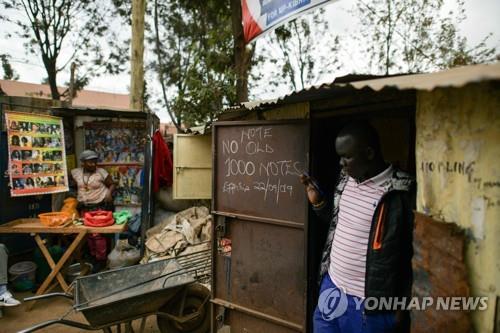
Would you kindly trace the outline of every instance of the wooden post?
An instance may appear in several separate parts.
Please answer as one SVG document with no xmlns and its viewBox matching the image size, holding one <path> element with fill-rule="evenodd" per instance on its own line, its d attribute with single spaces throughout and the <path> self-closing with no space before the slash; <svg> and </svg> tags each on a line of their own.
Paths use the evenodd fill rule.
<svg viewBox="0 0 500 333">
<path fill-rule="evenodd" d="M 130 96 L 130 108 L 140 110 L 144 110 L 143 100 L 144 88 L 144 68 L 143 64 L 144 44 L 144 21 L 146 4 L 146 0 L 132 0 L 132 29 L 131 36 L 132 34 L 131 53 L 131 73 Z"/>
</svg>

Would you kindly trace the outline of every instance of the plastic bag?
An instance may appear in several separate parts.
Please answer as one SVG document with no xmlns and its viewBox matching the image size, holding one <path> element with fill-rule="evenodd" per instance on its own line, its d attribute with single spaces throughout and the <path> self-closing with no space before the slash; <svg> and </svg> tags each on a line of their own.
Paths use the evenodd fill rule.
<svg viewBox="0 0 500 333">
<path fill-rule="evenodd" d="M 102 227 L 109 226 L 114 224 L 113 214 L 111 211 L 97 210 L 97 211 L 84 212 L 84 225 L 92 227 Z"/>
<path fill-rule="evenodd" d="M 132 216 L 132 215 L 129 211 L 125 210 L 121 210 L 123 211 L 115 212 L 113 213 L 113 217 L 114 219 L 116 224 L 123 224 L 128 222 L 128 221 Z"/>
<path fill-rule="evenodd" d="M 139 262 L 140 258 L 140 250 L 137 248 L 128 244 L 128 242 L 125 238 L 117 241 L 117 244 L 108 256 L 108 265 L 110 269 L 125 267 L 134 265 Z"/>
</svg>

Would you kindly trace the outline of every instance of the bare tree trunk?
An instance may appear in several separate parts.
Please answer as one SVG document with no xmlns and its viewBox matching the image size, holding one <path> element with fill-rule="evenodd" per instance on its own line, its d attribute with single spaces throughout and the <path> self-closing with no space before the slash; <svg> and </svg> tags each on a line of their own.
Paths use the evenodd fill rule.
<svg viewBox="0 0 500 333">
<path fill-rule="evenodd" d="M 158 0 L 154 0 L 154 9 L 153 13 L 154 20 L 155 40 L 156 52 L 158 64 L 158 73 L 159 79 L 161 86 L 165 105 L 167 112 L 176 128 L 179 133 L 183 133 L 185 132 L 182 128 L 182 118 L 178 115 L 174 113 L 169 104 L 165 82 L 163 69 L 161 48 L 160 46 L 161 44 L 159 31 L 158 12 Z M 179 91 L 183 91 L 183 89 L 179 88 Z"/>
<path fill-rule="evenodd" d="M 237 77 L 236 87 L 237 95 L 237 100 L 239 103 L 248 101 L 248 79 L 251 62 L 254 50 L 253 48 L 249 49 L 248 50 L 245 44 L 242 22 L 242 12 L 240 0 L 231 0 L 232 24 L 234 43 L 234 66 Z"/>
<path fill-rule="evenodd" d="M 144 44 L 144 20 L 146 4 L 146 0 L 132 0 L 132 36 L 131 59 L 131 73 L 130 96 L 130 108 L 140 110 L 144 110 L 143 100 L 144 90 L 144 68 L 143 64 Z"/>
<path fill-rule="evenodd" d="M 57 100 L 61 99 L 60 98 L 60 94 L 57 87 L 57 73 L 55 60 L 53 61 L 50 60 L 46 57 L 42 57 L 48 76 L 48 83 L 51 91 L 51 95 L 52 99 Z"/>
<path fill-rule="evenodd" d="M 294 30 L 298 40 L 298 54 L 297 59 L 299 67 L 300 80 L 301 86 L 300 85 L 300 90 L 304 89 L 305 85 L 304 75 L 306 70 L 306 61 L 303 57 L 304 53 L 308 52 L 307 51 L 306 49 L 304 52 L 302 45 L 302 37 L 297 25 L 297 20 L 293 20 L 292 23 Z M 294 86 L 294 90 L 297 90 L 296 85 L 295 83 Z M 295 81 L 295 76 L 294 74 L 293 81 Z"/>
<path fill-rule="evenodd" d="M 74 90 L 75 80 L 75 73 L 76 65 L 74 62 L 71 64 L 70 71 L 70 76 L 69 95 L 68 102 L 70 106 L 72 106 L 74 94 L 75 94 L 75 88 Z"/>
</svg>

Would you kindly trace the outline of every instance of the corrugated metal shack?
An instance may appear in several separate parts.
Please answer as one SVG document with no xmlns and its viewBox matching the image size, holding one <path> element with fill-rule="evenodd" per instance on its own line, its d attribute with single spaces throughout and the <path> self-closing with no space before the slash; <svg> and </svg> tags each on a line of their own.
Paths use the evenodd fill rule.
<svg viewBox="0 0 500 333">
<path fill-rule="evenodd" d="M 500 63 L 458 68 L 436 73 L 370 79 L 354 76 L 339 78 L 335 82 L 296 92 L 274 100 L 245 103 L 224 113 L 213 128 L 213 210 L 216 217 L 213 257 L 214 280 L 213 284 L 214 322 L 213 331 L 224 323 L 230 325 L 233 332 L 308 332 L 310 313 L 317 298 L 313 291 L 316 279 L 315 275 L 325 231 L 320 229 L 308 209 L 306 201 L 294 172 L 283 173 L 278 183 L 273 192 L 279 205 L 274 210 L 266 197 L 273 188 L 265 185 L 247 186 L 258 172 L 251 167 L 262 163 L 254 153 L 263 152 L 276 155 L 276 159 L 293 161 L 284 168 L 299 171 L 308 170 L 329 190 L 333 189 L 338 163 L 333 144 L 336 133 L 345 123 L 357 119 L 369 119 L 379 131 L 385 159 L 416 175 L 418 185 L 414 245 L 414 293 L 419 296 L 488 296 L 487 310 L 470 312 L 425 310 L 413 312 L 412 332 L 469 332 L 471 327 L 477 332 L 499 332 L 500 252 Z M 216 247 L 221 239 L 230 245 L 229 250 Z M 243 153 L 237 147 L 251 139 Z"/>
</svg>

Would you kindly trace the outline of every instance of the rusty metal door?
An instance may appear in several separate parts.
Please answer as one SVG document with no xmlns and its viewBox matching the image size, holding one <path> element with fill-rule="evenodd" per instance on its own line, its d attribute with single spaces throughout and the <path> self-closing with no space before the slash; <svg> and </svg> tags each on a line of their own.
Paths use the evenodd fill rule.
<svg viewBox="0 0 500 333">
<path fill-rule="evenodd" d="M 307 201 L 303 186 L 299 180 L 300 174 L 308 169 L 309 127 L 306 121 L 261 121 L 257 122 L 219 122 L 214 124 L 213 139 L 213 212 L 216 220 L 213 237 L 212 332 L 216 332 L 223 324 L 230 325 L 232 333 L 290 332 L 306 332 L 306 309 L 307 275 L 306 269 Z"/>
</svg>

